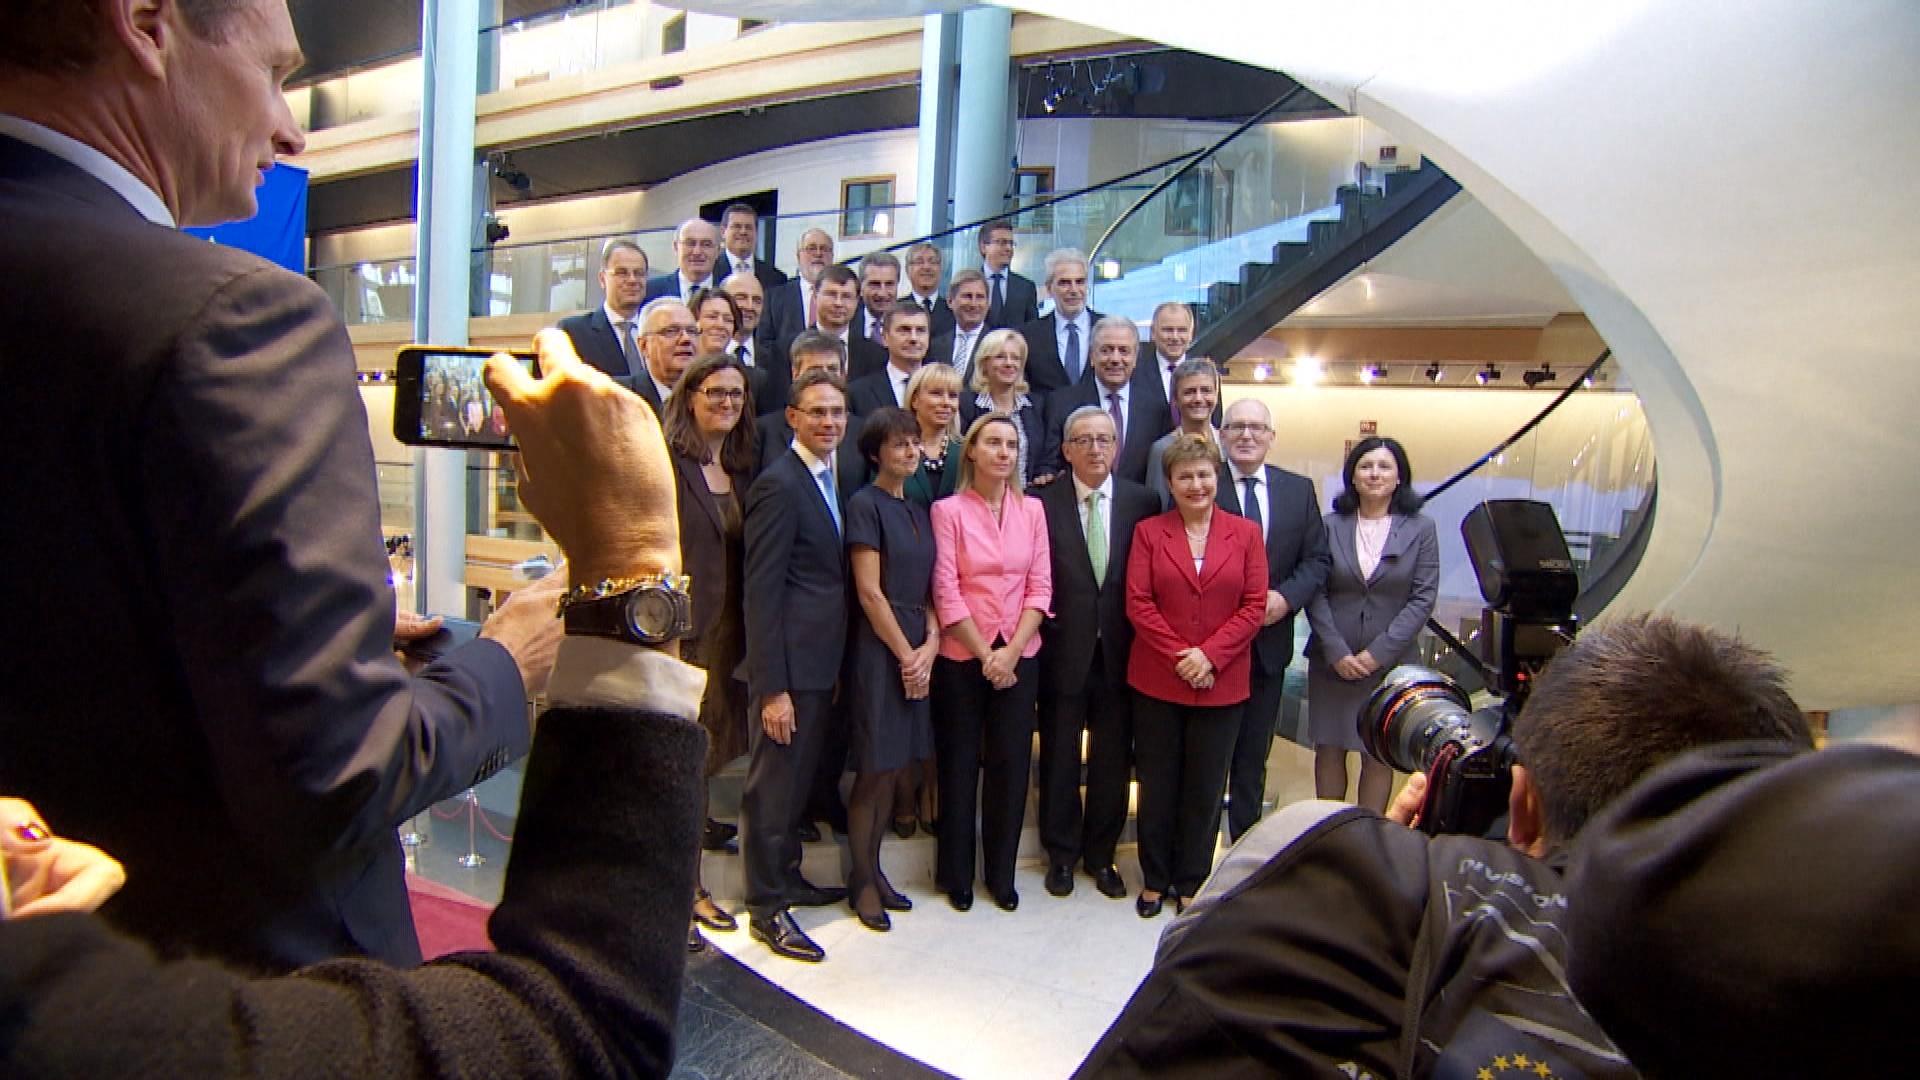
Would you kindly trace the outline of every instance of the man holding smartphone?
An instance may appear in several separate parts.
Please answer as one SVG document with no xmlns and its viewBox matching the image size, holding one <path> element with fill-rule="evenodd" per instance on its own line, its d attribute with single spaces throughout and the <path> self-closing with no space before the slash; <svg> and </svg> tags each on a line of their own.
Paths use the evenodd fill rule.
<svg viewBox="0 0 1920 1080">
<path fill-rule="evenodd" d="M 124 860 L 130 884 L 101 913 L 121 928 L 158 945 L 278 971 L 343 953 L 418 962 L 395 825 L 488 776 L 528 747 L 527 697 L 546 677 L 560 628 L 531 598 L 418 675 L 408 676 L 391 651 L 396 607 L 380 532 L 374 463 L 348 335 L 325 295 L 307 279 L 175 229 L 250 216 L 266 169 L 304 144 L 280 87 L 303 62 L 285 0 L 97 0 L 33 6 L 0 40 L 0 262 L 17 268 L 0 321 L 0 368 L 21 394 L 8 451 L 14 474 L 0 527 L 0 560 L 23 578 L 0 636 L 0 789 L 32 801 L 71 834 Z"/>
</svg>

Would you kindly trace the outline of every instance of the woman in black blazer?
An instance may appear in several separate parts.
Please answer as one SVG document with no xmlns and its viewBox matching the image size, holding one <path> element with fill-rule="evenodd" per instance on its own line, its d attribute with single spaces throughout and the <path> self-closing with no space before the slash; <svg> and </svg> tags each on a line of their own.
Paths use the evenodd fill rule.
<svg viewBox="0 0 1920 1080">
<path fill-rule="evenodd" d="M 1343 471 L 1344 487 L 1325 519 L 1332 563 L 1326 586 L 1307 606 L 1312 635 L 1307 645 L 1309 730 L 1315 753 L 1316 795 L 1322 799 L 1344 800 L 1347 786 L 1346 754 L 1362 750 L 1356 804 L 1383 813 L 1391 791 L 1392 769 L 1364 752 L 1357 728 L 1359 713 L 1389 670 L 1412 659 L 1416 638 L 1434 609 L 1440 581 L 1436 526 L 1420 512 L 1421 500 L 1412 490 L 1410 465 L 1403 447 L 1394 439 L 1376 436 L 1361 439 L 1348 455 Z"/>
<path fill-rule="evenodd" d="M 691 579 L 693 635 L 682 644 L 683 659 L 709 673 L 699 719 L 710 735 L 704 776 L 710 779 L 721 767 L 747 751 L 744 686 L 732 676 L 745 652 L 742 587 L 744 494 L 757 453 L 747 370 L 726 354 L 706 354 L 688 366 L 666 406 L 664 428 L 675 471 L 683 567 Z M 696 875 L 695 921 L 716 930 L 731 931 L 737 922 L 711 899 Z M 703 848 L 736 854 L 735 828 L 707 818 Z"/>
<path fill-rule="evenodd" d="M 1029 484 L 1034 483 L 1041 463 L 1044 430 L 1040 396 L 1033 393 L 1026 378 L 1027 342 L 1016 330 L 995 330 L 986 335 L 976 350 L 967 392 L 963 393 L 960 412 L 961 430 L 967 430 L 980 415 L 997 412 L 1010 416 L 1020 432 L 1020 445 L 1017 468 L 1020 476 Z"/>
</svg>

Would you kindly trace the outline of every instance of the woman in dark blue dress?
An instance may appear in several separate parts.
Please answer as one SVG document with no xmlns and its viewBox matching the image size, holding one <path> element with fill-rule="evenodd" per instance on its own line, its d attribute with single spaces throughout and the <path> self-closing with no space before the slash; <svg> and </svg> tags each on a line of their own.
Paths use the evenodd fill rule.
<svg viewBox="0 0 1920 1080">
<path fill-rule="evenodd" d="M 932 754 L 932 734 L 928 699 L 931 671 L 940 635 L 931 604 L 931 581 L 935 550 L 928 510 L 905 496 L 904 485 L 921 465 L 920 423 L 901 409 L 882 408 L 868 418 L 859 438 L 858 448 L 877 472 L 874 482 L 855 493 L 847 505 L 845 530 L 857 598 L 864 618 L 858 619 L 848 669 L 856 778 L 849 800 L 849 902 L 862 924 L 878 932 L 890 929 L 889 911 L 909 911 L 912 903 L 889 884 L 879 866 L 879 847 L 893 807 L 894 789 L 905 767 Z"/>
</svg>

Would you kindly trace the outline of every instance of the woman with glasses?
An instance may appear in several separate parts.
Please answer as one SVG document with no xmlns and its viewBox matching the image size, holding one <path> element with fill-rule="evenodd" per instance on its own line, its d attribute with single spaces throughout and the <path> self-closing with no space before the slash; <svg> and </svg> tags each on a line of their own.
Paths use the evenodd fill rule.
<svg viewBox="0 0 1920 1080">
<path fill-rule="evenodd" d="M 935 734 L 942 801 L 938 834 L 937 883 L 957 911 L 971 909 L 977 859 L 975 821 L 977 791 L 985 881 L 996 905 L 1009 912 L 1018 906 L 1014 869 L 1024 812 L 1037 700 L 1039 628 L 1052 602 L 1050 548 L 1040 500 L 1023 495 L 1016 467 L 1019 431 L 1007 416 L 992 413 L 976 419 L 959 446 L 958 493 L 935 503 L 930 513 L 936 545 L 933 591 L 942 637 L 934 674 Z"/>
<path fill-rule="evenodd" d="M 905 482 L 920 469 L 920 426 L 906 411 L 881 408 L 866 419 L 857 448 L 876 473 L 873 482 L 855 493 L 847 505 L 845 534 L 855 592 L 860 611 L 849 654 L 847 678 L 856 779 L 848 800 L 849 902 L 862 925 L 879 932 L 891 929 L 888 912 L 911 910 L 911 902 L 889 883 L 879 864 L 880 845 L 894 801 L 894 791 L 910 765 L 933 756 L 929 705 L 931 673 L 939 642 L 939 627 L 931 605 L 931 579 L 935 550 L 928 509 L 905 495 Z"/>
<path fill-rule="evenodd" d="M 1361 752 L 1356 804 L 1383 813 L 1391 791 L 1392 769 L 1364 752 L 1356 724 L 1360 711 L 1391 667 L 1411 659 L 1416 638 L 1435 608 L 1440 573 L 1436 526 L 1420 510 L 1423 501 L 1412 491 L 1410 463 L 1402 446 L 1395 439 L 1372 436 L 1360 440 L 1348 455 L 1343 470 L 1344 487 L 1324 521 L 1332 559 L 1326 586 L 1306 607 L 1312 634 L 1307 644 L 1309 731 L 1315 754 L 1316 796 L 1341 801 L 1347 796 L 1347 753 Z"/>
<path fill-rule="evenodd" d="M 709 354 L 696 359 L 683 374 L 677 391 L 667 401 L 664 429 L 676 477 L 683 567 L 691 579 L 693 633 L 682 645 L 683 660 L 709 673 L 699 719 L 710 736 L 704 775 L 709 778 L 747 750 L 744 687 L 731 676 L 741 662 L 745 648 L 742 598 L 744 495 L 757 454 L 754 424 L 743 420 L 753 414 L 745 369 L 726 354 Z M 701 925 L 726 932 L 736 928 L 736 919 L 718 906 L 702 886 L 697 870 L 693 918 Z M 708 818 L 702 848 L 736 855 L 735 828 Z M 699 943 L 698 931 L 690 929 L 689 948 Z"/>
<path fill-rule="evenodd" d="M 1039 401 L 1033 397 L 1025 376 L 1027 346 L 1025 338 L 1015 329 L 992 330 L 985 336 L 975 354 L 968 393 L 962 401 L 960 417 L 963 429 L 984 413 L 1001 413 L 1010 417 L 1021 432 L 1016 472 L 1029 484 L 1037 483 L 1043 420 Z"/>
</svg>

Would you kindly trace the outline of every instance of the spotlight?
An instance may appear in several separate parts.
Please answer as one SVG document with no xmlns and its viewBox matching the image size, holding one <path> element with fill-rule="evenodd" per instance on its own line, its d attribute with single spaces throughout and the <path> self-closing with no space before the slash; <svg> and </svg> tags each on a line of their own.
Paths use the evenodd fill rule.
<svg viewBox="0 0 1920 1080">
<path fill-rule="evenodd" d="M 507 239 L 510 235 L 510 230 L 507 224 L 488 214 L 484 224 L 484 234 L 486 245 L 491 246 L 497 244 Z"/>
<path fill-rule="evenodd" d="M 1498 367 L 1489 362 L 1485 367 L 1475 374 L 1476 382 L 1483 386 L 1489 383 L 1501 379 L 1502 375 Z"/>
<path fill-rule="evenodd" d="M 1522 378 L 1525 385 L 1529 388 L 1536 388 L 1543 384 L 1550 383 L 1556 380 L 1557 376 L 1549 364 L 1543 363 L 1539 369 L 1524 372 Z"/>
<path fill-rule="evenodd" d="M 1377 363 L 1362 365 L 1359 370 L 1359 377 L 1362 384 L 1371 385 L 1376 379 L 1385 378 L 1388 373 L 1386 367 Z"/>
<path fill-rule="evenodd" d="M 1319 384 L 1324 376 L 1324 370 L 1320 361 L 1314 356 L 1303 356 L 1294 361 L 1291 368 L 1291 380 L 1295 385 L 1310 386 Z"/>
<path fill-rule="evenodd" d="M 1442 380 L 1444 374 L 1442 366 L 1437 362 L 1432 362 L 1425 370 L 1424 374 L 1426 379 L 1431 382 L 1436 384 Z"/>
<path fill-rule="evenodd" d="M 1272 366 L 1268 363 L 1263 361 L 1254 365 L 1252 372 L 1253 379 L 1257 382 L 1265 382 L 1272 376 Z"/>
</svg>

